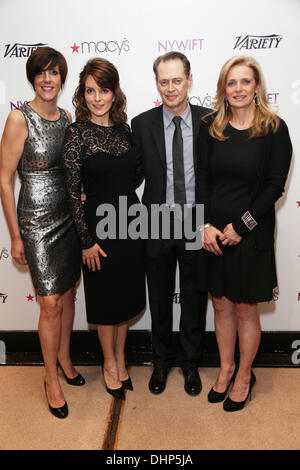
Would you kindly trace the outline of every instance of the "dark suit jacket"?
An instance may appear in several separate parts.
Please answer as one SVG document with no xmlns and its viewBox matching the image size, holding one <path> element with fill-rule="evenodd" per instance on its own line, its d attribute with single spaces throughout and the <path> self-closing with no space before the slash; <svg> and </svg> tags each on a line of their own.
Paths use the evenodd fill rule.
<svg viewBox="0 0 300 470">
<path fill-rule="evenodd" d="M 139 115 L 131 121 L 133 144 L 137 152 L 139 165 L 138 164 L 137 179 L 140 184 L 143 178 L 145 179 L 145 184 L 142 202 L 148 209 L 153 204 L 164 204 L 166 201 L 166 191 L 167 173 L 165 143 L 163 115 L 163 106 L 151 109 Z M 192 116 L 193 130 L 193 140 L 195 177 L 197 174 L 198 156 L 198 139 L 200 128 L 202 124 L 201 118 L 212 110 L 190 104 Z M 159 248 L 159 240 L 149 240 L 148 244 L 148 254 L 154 255 Z"/>
</svg>

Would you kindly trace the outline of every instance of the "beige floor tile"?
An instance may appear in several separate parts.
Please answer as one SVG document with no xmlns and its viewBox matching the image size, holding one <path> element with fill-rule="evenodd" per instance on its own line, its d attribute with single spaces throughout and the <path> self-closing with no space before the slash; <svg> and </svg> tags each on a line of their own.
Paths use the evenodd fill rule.
<svg viewBox="0 0 300 470">
<path fill-rule="evenodd" d="M 196 397 L 191 397 L 184 392 L 184 378 L 179 368 L 171 369 L 165 392 L 157 396 L 150 393 L 148 389 L 148 382 L 153 368 L 146 367 L 131 367 L 130 372 L 134 386 L 134 392 L 127 391 L 125 404 L 119 428 L 117 444 L 117 450 L 155 450 L 274 449 L 296 450 L 300 448 L 300 369 L 268 369 L 258 368 L 254 369 L 258 381 L 253 390 L 252 399 L 243 410 L 235 413 L 225 413 L 221 404 L 210 404 L 207 400 L 207 394 L 217 375 L 217 369 L 213 368 L 200 369 L 203 386 L 201 394 Z M 43 385 L 44 367 L 4 366 L 0 368 L 0 414 L 1 418 L 0 435 L 0 449 L 23 450 L 47 449 L 84 450 L 101 450 L 112 398 L 105 391 L 102 374 L 97 366 L 77 367 L 88 383 L 82 387 L 71 387 L 61 378 L 62 387 L 70 410 L 67 420 L 58 420 L 50 414 L 44 392 Z"/>
<path fill-rule="evenodd" d="M 237 449 L 300 449 L 300 370 L 292 369 L 254 369 L 258 381 L 253 390 L 252 399 L 243 410 L 233 413 L 224 412 L 221 404 L 210 404 L 207 400 L 207 394 L 217 375 L 217 369 L 212 368 L 200 369 L 203 386 L 201 394 L 196 397 L 191 397 L 185 393 L 183 386 L 184 380 L 180 369 L 176 368 L 170 372 L 165 392 L 157 396 L 148 391 L 147 385 L 151 372 L 150 368 L 132 367 L 131 374 L 136 390 L 131 394 L 127 393 L 126 403 L 118 443 L 118 449 L 156 450 Z"/>
<path fill-rule="evenodd" d="M 109 411 L 111 400 L 104 388 L 101 374 L 98 367 L 77 367 L 85 378 L 87 383 L 81 387 L 70 386 L 62 378 L 61 383 L 69 409 L 68 419 L 60 420 L 50 414 L 43 387 L 44 367 L 36 367 L 2 366 L 0 370 L 1 379 L 0 384 L 0 414 L 1 418 L 0 435 L 0 449 L 19 450 L 30 450 L 41 449 L 46 450 L 63 449 L 68 450 L 79 449 L 96 450 L 101 448 Z"/>
</svg>

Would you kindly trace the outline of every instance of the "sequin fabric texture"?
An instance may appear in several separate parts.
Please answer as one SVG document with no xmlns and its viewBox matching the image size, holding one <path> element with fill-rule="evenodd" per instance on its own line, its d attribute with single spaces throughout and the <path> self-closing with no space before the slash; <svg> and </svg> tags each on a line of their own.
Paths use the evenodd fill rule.
<svg viewBox="0 0 300 470">
<path fill-rule="evenodd" d="M 62 162 L 62 147 L 65 131 L 69 124 L 68 118 L 64 110 L 60 109 L 60 118 L 56 121 L 49 121 L 43 118 L 32 109 L 28 103 L 20 108 L 25 118 L 28 129 L 28 136 L 25 142 L 23 152 L 18 165 L 18 172 L 21 182 L 17 210 L 19 227 L 24 246 L 25 254 L 36 293 L 43 296 L 56 294 L 64 291 L 76 283 L 80 275 L 80 250 L 78 238 L 70 212 L 66 191 L 64 170 Z"/>
</svg>

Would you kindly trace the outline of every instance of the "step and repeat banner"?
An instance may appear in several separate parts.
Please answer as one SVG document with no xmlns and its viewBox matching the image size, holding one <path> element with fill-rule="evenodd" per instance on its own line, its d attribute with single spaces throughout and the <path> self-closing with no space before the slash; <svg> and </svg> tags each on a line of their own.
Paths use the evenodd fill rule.
<svg viewBox="0 0 300 470">
<path fill-rule="evenodd" d="M 183 52 L 191 62 L 193 77 L 189 98 L 192 104 L 210 107 L 214 98 L 220 68 L 232 55 L 252 55 L 258 60 L 264 72 L 270 104 L 287 123 L 293 144 L 294 154 L 285 195 L 277 204 L 276 252 L 279 287 L 274 294 L 274 301 L 260 305 L 262 328 L 266 331 L 300 331 L 300 166 L 299 162 L 300 150 L 300 62 L 299 58 L 300 40 L 299 26 L 300 14 L 300 0 L 226 0 L 199 1 L 195 0 L 154 0 L 147 2 L 136 0 L 116 0 L 109 2 L 93 0 L 0 0 L 0 130 L 2 134 L 8 113 L 33 98 L 33 92 L 26 79 L 25 68 L 26 60 L 35 48 L 47 45 L 59 50 L 66 58 L 69 68 L 67 80 L 58 102 L 59 106 L 69 110 L 73 116 L 72 97 L 78 82 L 79 73 L 88 59 L 98 56 L 106 58 L 116 65 L 120 74 L 121 86 L 127 97 L 129 122 L 135 115 L 161 104 L 160 97 L 156 89 L 152 65 L 157 56 L 173 50 Z M 15 265 L 10 255 L 10 238 L 1 207 L 0 212 L 0 330 L 37 330 L 39 309 L 28 269 Z M 75 329 L 84 330 L 89 328 L 86 321 L 82 281 L 77 291 Z M 132 325 L 131 329 L 150 329 L 150 315 L 148 307 L 144 314 Z M 174 330 L 179 329 L 180 293 L 177 286 L 174 298 Z M 207 318 L 207 330 L 214 330 L 212 306 L 209 302 Z M 16 178 L 15 193 L 17 199 L 20 185 Z M 101 286 L 99 286 L 99 309 L 101 309 Z"/>
</svg>

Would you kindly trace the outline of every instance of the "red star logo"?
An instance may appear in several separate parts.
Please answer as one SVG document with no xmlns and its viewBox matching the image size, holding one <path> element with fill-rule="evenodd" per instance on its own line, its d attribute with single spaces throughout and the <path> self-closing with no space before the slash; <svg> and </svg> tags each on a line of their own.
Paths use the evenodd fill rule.
<svg viewBox="0 0 300 470">
<path fill-rule="evenodd" d="M 78 47 L 74 41 L 74 45 L 73 46 L 69 46 L 73 49 L 72 53 L 76 52 L 79 53 L 78 48 L 79 50 L 79 45 Z"/>
<path fill-rule="evenodd" d="M 298 206 L 299 208 L 300 206 L 300 201 L 296 201 L 296 202 Z"/>
<path fill-rule="evenodd" d="M 157 100 L 153 102 L 156 108 L 157 107 L 161 105 L 161 100 L 160 102 L 158 98 Z"/>
<path fill-rule="evenodd" d="M 33 301 L 34 299 L 34 298 L 30 293 L 27 297 L 26 295 L 28 301 Z"/>
</svg>

